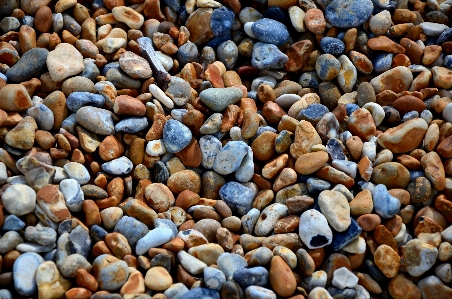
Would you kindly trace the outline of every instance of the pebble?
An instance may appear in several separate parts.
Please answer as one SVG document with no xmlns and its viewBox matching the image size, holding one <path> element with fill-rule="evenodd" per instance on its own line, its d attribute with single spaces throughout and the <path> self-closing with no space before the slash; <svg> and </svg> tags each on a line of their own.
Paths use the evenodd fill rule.
<svg viewBox="0 0 452 299">
<path fill-rule="evenodd" d="M 278 46 L 282 45 L 288 41 L 289 37 L 289 33 L 285 25 L 275 20 L 266 18 L 263 18 L 259 20 L 252 23 L 251 29 L 256 38 L 265 43 L 269 43 Z"/>
<path fill-rule="evenodd" d="M 90 179 L 90 175 L 88 171 L 82 164 L 75 162 L 69 162 L 63 166 L 64 169 L 69 178 L 75 180 L 81 185 L 88 183 Z"/>
<path fill-rule="evenodd" d="M 80 73 L 84 68 L 83 60 L 83 56 L 79 53 L 75 47 L 70 44 L 66 43 L 62 43 L 56 46 L 54 50 L 49 52 L 46 59 L 46 64 L 49 71 L 51 77 L 53 81 L 58 82 L 63 80 L 73 75 Z"/>
<path fill-rule="evenodd" d="M 261 42 L 257 42 L 253 47 L 252 58 L 251 62 L 252 66 L 260 70 L 276 69 L 280 69 L 286 64 L 289 59 L 288 56 L 283 53 L 278 49 L 276 45 Z"/>
<path fill-rule="evenodd" d="M 325 17 L 328 22 L 333 26 L 341 28 L 354 28 L 358 27 L 363 24 L 369 19 L 372 14 L 373 10 L 373 5 L 372 1 L 368 0 L 362 1 L 354 0 L 350 1 L 338 0 L 334 0 L 326 7 L 325 12 Z"/>
<path fill-rule="evenodd" d="M 21 56 L 20 60 L 11 67 L 5 74 L 7 78 L 9 83 L 20 83 L 31 79 L 40 75 L 46 66 L 45 62 L 50 51 L 42 48 L 33 48 L 28 51 Z"/>
<path fill-rule="evenodd" d="M 226 281 L 226 280 L 225 276 L 223 272 L 215 268 L 211 267 L 207 267 L 203 269 L 203 276 L 206 287 L 213 290 L 220 291 L 223 285 Z"/>
<path fill-rule="evenodd" d="M 325 190 L 320 193 L 318 199 L 318 203 L 321 211 L 323 215 L 327 218 L 328 222 L 334 230 L 340 232 L 345 231 L 349 227 L 351 223 L 350 216 L 350 207 L 347 200 L 343 194 L 339 192 L 335 191 L 331 191 Z"/>
<path fill-rule="evenodd" d="M 245 215 L 247 213 L 251 210 L 254 198 L 254 194 L 251 189 L 236 182 L 228 182 L 221 187 L 219 193 L 221 198 L 230 208 L 241 216 Z"/>
<path fill-rule="evenodd" d="M 303 242 L 309 249 L 313 249 L 325 247 L 327 245 L 331 244 L 333 236 L 332 232 L 328 225 L 328 222 L 324 215 L 316 210 L 311 209 L 304 212 L 300 217 L 299 233 L 300 237 Z"/>
<path fill-rule="evenodd" d="M 91 106 L 101 108 L 105 104 L 105 100 L 104 97 L 98 94 L 94 94 L 89 92 L 73 92 L 67 97 L 66 102 L 66 104 L 71 111 L 76 112 L 82 107 L 87 106 Z"/>
<path fill-rule="evenodd" d="M 174 120 L 168 120 L 165 124 L 163 130 L 163 140 L 166 150 L 171 153 L 177 153 L 183 150 L 191 142 L 192 134 L 188 127 L 178 121 Z"/>
<path fill-rule="evenodd" d="M 403 263 L 408 273 L 413 276 L 417 277 L 428 271 L 434 264 L 437 258 L 438 254 L 437 248 L 427 243 L 424 243 L 420 240 L 417 239 L 409 241 L 405 246 L 404 249 L 403 259 Z"/>
<path fill-rule="evenodd" d="M 93 275 L 97 282 L 101 290 L 111 291 L 115 290 L 119 288 L 125 283 L 127 279 L 129 274 L 129 270 L 127 264 L 123 261 L 116 258 L 108 254 L 102 254 L 95 259 L 92 265 L 93 269 Z"/>
<path fill-rule="evenodd" d="M 233 278 L 235 272 L 241 269 L 247 268 L 248 264 L 244 257 L 240 255 L 234 253 L 230 253 L 224 252 L 226 253 L 221 254 L 217 260 L 217 264 L 219 268 L 225 275 L 227 280 Z"/>
<path fill-rule="evenodd" d="M 243 92 L 241 89 L 234 87 L 228 88 L 210 88 L 202 91 L 199 96 L 201 100 L 204 104 L 215 112 L 221 112 L 229 106 L 229 105 L 234 104 L 240 100 L 243 96 Z"/>
<path fill-rule="evenodd" d="M 317 74 L 322 81 L 330 81 L 337 77 L 339 73 L 341 65 L 341 64 L 333 55 L 329 54 L 323 54 L 317 58 L 315 69 Z"/>
<path fill-rule="evenodd" d="M 36 205 L 36 194 L 34 190 L 27 185 L 19 184 L 15 184 L 8 187 L 3 193 L 1 197 L 1 201 L 2 205 L 8 213 L 18 216 L 24 215 L 33 211 Z"/>
<path fill-rule="evenodd" d="M 141 255 L 148 251 L 151 248 L 159 246 L 168 242 L 177 235 L 177 229 L 175 225 L 169 220 L 161 219 L 155 219 L 154 224 L 155 228 L 147 233 L 146 235 L 137 241 L 136 248 L 136 254 Z"/>
<path fill-rule="evenodd" d="M 35 278 L 35 274 L 39 266 L 44 263 L 44 259 L 36 253 L 29 252 L 31 253 L 25 253 L 19 256 L 14 263 L 13 269 L 14 285 L 15 290 L 22 296 L 29 296 L 33 294 L 37 291 L 37 287 Z"/>
<path fill-rule="evenodd" d="M 86 106 L 78 109 L 76 113 L 76 118 L 78 123 L 80 124 L 86 129 L 96 134 L 105 135 L 112 135 L 115 133 L 114 124 L 112 118 L 111 112 L 107 110 L 101 108 Z"/>
</svg>

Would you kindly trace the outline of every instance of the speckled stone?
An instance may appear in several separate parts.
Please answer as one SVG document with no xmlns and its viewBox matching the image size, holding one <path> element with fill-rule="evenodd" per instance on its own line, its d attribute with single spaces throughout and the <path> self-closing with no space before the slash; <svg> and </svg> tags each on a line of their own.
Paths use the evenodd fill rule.
<svg viewBox="0 0 452 299">
<path fill-rule="evenodd" d="M 276 45 L 267 43 L 257 42 L 254 46 L 252 54 L 252 61 L 251 59 L 252 66 L 260 70 L 274 69 L 278 69 L 283 68 L 289 59 L 288 56 L 281 52 Z"/>
<path fill-rule="evenodd" d="M 325 12 L 325 17 L 328 22 L 333 26 L 341 28 L 349 28 L 358 27 L 366 22 L 370 17 L 373 11 L 373 4 L 371 0 L 334 0 L 326 7 Z"/>
<path fill-rule="evenodd" d="M 171 119 L 166 122 L 163 129 L 163 140 L 166 150 L 171 153 L 177 153 L 181 151 L 186 147 L 187 147 L 190 142 L 192 138 L 192 134 L 189 128 L 182 123 L 176 120 Z"/>
<path fill-rule="evenodd" d="M 261 41 L 265 43 L 270 43 L 279 46 L 283 44 L 288 41 L 289 37 L 289 33 L 285 25 L 282 23 L 272 19 L 264 18 L 257 21 L 252 24 L 251 29 L 255 36 Z"/>
<path fill-rule="evenodd" d="M 236 212 L 241 216 L 245 215 L 249 211 L 251 210 L 254 197 L 254 192 L 249 188 L 239 183 L 235 182 L 228 182 L 220 188 L 219 194 L 221 198 L 232 210 Z"/>
</svg>

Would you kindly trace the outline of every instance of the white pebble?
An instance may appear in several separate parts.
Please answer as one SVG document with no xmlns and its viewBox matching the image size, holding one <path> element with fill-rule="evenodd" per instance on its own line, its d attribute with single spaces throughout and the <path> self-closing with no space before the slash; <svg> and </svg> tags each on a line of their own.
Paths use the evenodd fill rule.
<svg viewBox="0 0 452 299">
<path fill-rule="evenodd" d="M 257 39 L 256 35 L 254 33 L 251 28 L 254 22 L 248 22 L 244 24 L 244 30 L 247 35 L 252 38 Z"/>
<path fill-rule="evenodd" d="M 156 157 L 162 155 L 166 153 L 166 149 L 165 147 L 162 139 L 158 139 L 160 140 L 155 140 L 149 141 L 146 147 L 146 152 L 148 155 Z"/>
<path fill-rule="evenodd" d="M 345 267 L 343 267 L 334 271 L 333 276 L 332 285 L 340 289 L 349 288 L 354 288 L 358 283 L 358 277 Z"/>
<path fill-rule="evenodd" d="M 155 98 L 159 100 L 162 104 L 171 109 L 174 108 L 174 103 L 158 86 L 154 84 L 150 84 L 149 86 L 149 90 Z"/>
</svg>

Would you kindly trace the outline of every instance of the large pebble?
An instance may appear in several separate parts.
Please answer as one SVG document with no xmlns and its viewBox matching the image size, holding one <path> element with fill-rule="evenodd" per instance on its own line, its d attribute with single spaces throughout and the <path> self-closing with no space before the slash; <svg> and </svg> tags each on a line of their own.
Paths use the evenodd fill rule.
<svg viewBox="0 0 452 299">
<path fill-rule="evenodd" d="M 349 227 L 351 223 L 350 216 L 350 207 L 346 198 L 343 194 L 337 191 L 333 191 L 325 190 L 320 193 L 318 199 L 318 203 L 321 211 L 323 215 L 327 218 L 328 222 L 334 230 L 340 232 L 344 231 Z"/>
<path fill-rule="evenodd" d="M 111 255 L 107 254 L 102 254 L 95 259 L 93 263 L 93 275 L 97 281 L 98 285 L 101 290 L 113 291 L 118 289 L 125 283 L 127 279 L 129 274 L 129 270 L 127 264 L 123 261 L 118 259 Z"/>
<path fill-rule="evenodd" d="M 192 138 L 192 134 L 189 128 L 180 122 L 176 120 L 171 119 L 166 122 L 163 129 L 163 140 L 166 150 L 171 153 L 177 153 L 181 151 L 188 146 Z"/>
<path fill-rule="evenodd" d="M 104 109 L 89 106 L 78 108 L 76 114 L 77 122 L 83 126 L 86 129 L 94 133 L 101 135 L 114 135 L 115 133 L 114 123 L 113 122 L 111 112 Z"/>
<path fill-rule="evenodd" d="M 299 233 L 301 239 L 306 246 L 310 249 L 322 248 L 332 243 L 333 234 L 324 215 L 316 210 L 312 209 L 306 211 L 300 216 Z"/>
<path fill-rule="evenodd" d="M 326 7 L 325 12 L 325 17 L 328 22 L 333 26 L 341 28 L 355 28 L 360 26 L 368 20 L 372 14 L 374 6 L 371 0 L 334 0 Z"/>
<path fill-rule="evenodd" d="M 374 88 L 376 94 L 386 90 L 390 90 L 396 93 L 400 93 L 409 89 L 413 80 L 413 75 L 411 71 L 407 67 L 403 66 L 399 66 L 387 71 L 371 80 L 370 83 Z"/>
<path fill-rule="evenodd" d="M 252 61 L 251 59 L 252 66 L 260 70 L 274 69 L 278 69 L 282 68 L 286 64 L 289 59 L 288 56 L 281 52 L 276 45 L 259 42 L 257 42 L 254 46 L 252 54 Z"/>
<path fill-rule="evenodd" d="M 285 43 L 289 38 L 289 33 L 285 25 L 278 21 L 272 19 L 264 18 L 257 21 L 252 24 L 251 29 L 255 36 L 262 42 L 274 44 L 279 46 Z"/>
<path fill-rule="evenodd" d="M 226 107 L 239 101 L 243 96 L 243 92 L 241 89 L 234 87 L 228 88 L 210 88 L 202 91 L 199 96 L 202 102 L 214 112 L 222 112 Z"/>
<path fill-rule="evenodd" d="M 1 197 L 1 202 L 3 206 L 8 212 L 17 216 L 21 216 L 33 211 L 36 205 L 36 194 L 34 190 L 27 185 L 19 184 L 15 184 L 8 187 L 3 193 Z"/>
<path fill-rule="evenodd" d="M 387 130 L 382 134 L 378 135 L 377 141 L 381 146 L 390 150 L 394 153 L 403 153 L 408 152 L 418 147 L 424 138 L 425 133 L 427 132 L 428 126 L 427 122 L 421 118 L 415 118 Z"/>
<path fill-rule="evenodd" d="M 39 48 L 33 48 L 23 54 L 20 60 L 6 72 L 6 76 L 8 79 L 8 83 L 21 83 L 29 80 L 33 78 L 39 77 L 46 66 L 46 62 L 47 56 L 49 52 L 47 49 Z"/>
<path fill-rule="evenodd" d="M 84 70 L 83 56 L 75 47 L 70 44 L 66 43 L 62 43 L 57 45 L 54 50 L 48 53 L 46 61 L 47 67 L 49 71 L 51 77 L 54 82 L 59 82 L 69 77 L 77 74 Z"/>
<path fill-rule="evenodd" d="M 236 212 L 241 216 L 245 215 L 247 213 L 251 210 L 254 198 L 254 194 L 253 190 L 239 183 L 235 182 L 228 182 L 220 188 L 219 194 L 221 198 L 232 210 Z"/>
<path fill-rule="evenodd" d="M 18 257 L 14 263 L 13 267 L 14 287 L 19 294 L 23 296 L 31 296 L 37 291 L 37 287 L 35 278 L 35 274 L 40 264 L 44 263 L 44 259 L 38 254 L 34 253 L 24 253 Z"/>
<path fill-rule="evenodd" d="M 213 170 L 222 175 L 226 175 L 232 173 L 236 171 L 240 168 L 242 161 L 248 152 L 248 146 L 245 142 L 241 141 L 229 141 L 216 155 L 213 166 Z"/>
</svg>

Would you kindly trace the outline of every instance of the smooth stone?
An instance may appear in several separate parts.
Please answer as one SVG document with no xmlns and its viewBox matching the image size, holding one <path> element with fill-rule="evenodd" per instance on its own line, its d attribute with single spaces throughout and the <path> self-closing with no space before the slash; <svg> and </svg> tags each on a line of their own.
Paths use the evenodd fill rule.
<svg viewBox="0 0 452 299">
<path fill-rule="evenodd" d="M 246 288 L 250 286 L 259 286 L 264 287 L 268 284 L 269 274 L 266 268 L 258 266 L 259 267 L 246 268 L 240 269 L 234 272 L 233 278 L 235 282 L 237 282 L 242 288 Z"/>
<path fill-rule="evenodd" d="M 75 162 L 69 162 L 63 166 L 63 168 L 68 176 L 70 178 L 75 180 L 81 185 L 88 183 L 90 179 L 90 175 L 88 171 L 83 164 L 82 164 Z"/>
<path fill-rule="evenodd" d="M 66 104 L 69 109 L 74 112 L 77 112 L 81 107 L 86 106 L 91 106 L 100 108 L 104 106 L 105 102 L 105 100 L 103 96 L 98 94 L 94 94 L 89 92 L 73 92 L 67 97 L 66 102 Z"/>
<path fill-rule="evenodd" d="M 346 230 L 351 224 L 350 215 L 350 207 L 346 198 L 343 194 L 337 191 L 331 191 L 325 190 L 320 193 L 318 199 L 318 203 L 321 211 L 323 215 L 327 218 L 328 222 L 334 230 L 338 232 L 342 232 Z"/>
<path fill-rule="evenodd" d="M 107 254 L 102 254 L 95 259 L 92 265 L 93 269 L 93 275 L 98 283 L 100 290 L 113 291 L 119 289 L 127 280 L 129 274 L 129 270 L 127 264 L 123 261 L 118 259 L 111 255 Z"/>
<path fill-rule="evenodd" d="M 245 142 L 241 141 L 229 141 L 216 155 L 213 165 L 213 170 L 215 170 L 218 174 L 222 175 L 226 175 L 232 173 L 236 171 L 240 168 L 242 161 L 247 154 L 248 154 L 248 150 L 249 146 Z"/>
<path fill-rule="evenodd" d="M 138 240 L 145 236 L 149 231 L 148 227 L 143 223 L 132 217 L 127 216 L 123 216 L 117 223 L 114 229 L 114 232 L 119 232 L 127 239 L 128 243 L 132 246 L 136 244 Z"/>
<path fill-rule="evenodd" d="M 35 274 L 40 264 L 44 263 L 44 259 L 36 253 L 30 253 L 25 253 L 19 256 L 14 263 L 13 267 L 14 287 L 19 294 L 23 296 L 31 296 L 37 291 L 37 287 L 35 278 Z"/>
<path fill-rule="evenodd" d="M 124 72 L 121 70 L 117 68 L 112 68 L 106 72 L 106 76 L 108 81 L 112 83 L 117 89 L 140 89 L 141 87 L 141 81 L 137 79 L 134 79 L 129 76 Z"/>
<path fill-rule="evenodd" d="M 47 246 L 55 244 L 57 236 L 57 235 L 56 231 L 51 228 L 47 227 L 41 227 L 37 226 L 33 227 L 29 226 L 25 229 L 24 238 L 28 241 L 37 243 L 41 245 Z"/>
<path fill-rule="evenodd" d="M 8 79 L 8 83 L 21 83 L 37 77 L 42 73 L 46 66 L 46 61 L 49 50 L 42 48 L 33 48 L 28 51 L 21 56 L 20 60 L 9 69 L 5 74 Z"/>
<path fill-rule="evenodd" d="M 243 92 L 241 89 L 234 87 L 230 87 L 228 88 L 209 88 L 200 92 L 199 96 L 202 102 L 214 112 L 223 112 L 226 107 L 239 101 L 243 96 Z"/>
<path fill-rule="evenodd" d="M 373 202 L 374 206 L 374 210 L 376 214 L 383 218 L 391 218 L 395 216 L 400 210 L 401 205 L 399 200 L 388 193 L 386 186 L 382 184 L 378 184 L 374 189 L 372 193 Z"/>
<path fill-rule="evenodd" d="M 221 150 L 222 149 L 222 145 L 220 141 L 215 137 L 211 135 L 205 135 L 207 136 L 202 136 L 199 140 L 199 144 L 202 155 L 202 166 L 207 169 L 212 169 L 217 155 Z"/>
<path fill-rule="evenodd" d="M 376 94 L 377 94 L 385 90 L 390 90 L 396 93 L 400 93 L 409 89 L 413 80 L 413 75 L 411 71 L 407 67 L 403 66 L 399 66 L 387 71 L 371 80 L 370 83 L 374 88 Z"/>
<path fill-rule="evenodd" d="M 15 249 L 17 245 L 22 244 L 24 241 L 19 233 L 15 231 L 6 231 L 0 239 L 0 254 L 5 254 L 9 252 L 10 251 Z"/>
<path fill-rule="evenodd" d="M 100 108 L 93 107 L 89 106 L 85 106 L 77 110 L 76 115 L 77 122 L 81 125 L 86 129 L 94 133 L 101 135 L 114 135 L 115 133 L 114 125 L 111 113 L 110 111 Z"/>
<path fill-rule="evenodd" d="M 5 217 L 4 222 L 2 228 L 2 230 L 7 231 L 19 231 L 23 229 L 26 225 L 20 218 L 15 215 L 9 215 Z"/>
<path fill-rule="evenodd" d="M 282 45 L 287 42 L 290 36 L 288 31 L 285 25 L 278 21 L 271 19 L 266 18 L 262 18 L 252 24 L 251 29 L 257 39 L 259 39 L 261 42 L 273 44 L 278 46 Z"/>
<path fill-rule="evenodd" d="M 122 157 L 112 160 L 103 164 L 102 165 L 102 169 L 108 173 L 115 175 L 124 175 L 130 173 L 130 172 L 133 168 L 133 164 L 127 157 L 123 156 Z"/>
<path fill-rule="evenodd" d="M 175 225 L 171 220 L 161 219 L 155 219 L 154 222 L 154 229 L 149 231 L 146 235 L 137 241 L 136 248 L 135 250 L 137 255 L 142 255 L 148 251 L 151 248 L 160 246 L 168 242 L 175 237 L 179 233 Z"/>
<path fill-rule="evenodd" d="M 407 271 L 411 276 L 418 277 L 432 268 L 436 261 L 438 254 L 438 249 L 435 247 L 418 239 L 410 240 L 404 247 L 403 254 L 403 263 Z"/>
<path fill-rule="evenodd" d="M 15 184 L 8 187 L 3 193 L 1 197 L 1 202 L 6 211 L 11 214 L 18 216 L 22 216 L 33 211 L 36 205 L 36 193 L 33 189 L 26 185 L 20 184 Z"/>
<path fill-rule="evenodd" d="M 46 62 L 50 75 L 51 79 L 56 82 L 59 82 L 71 76 L 75 75 L 79 73 L 84 70 L 83 58 L 82 54 L 73 46 L 67 43 L 62 43 L 57 45 L 54 50 L 49 52 L 47 56 Z"/>
<path fill-rule="evenodd" d="M 422 28 L 424 34 L 435 37 L 439 36 L 444 32 L 450 28 L 446 25 L 437 23 L 429 22 L 423 22 L 418 25 Z"/>
<path fill-rule="evenodd" d="M 84 195 L 77 180 L 73 179 L 65 179 L 60 182 L 59 188 L 64 197 L 69 210 L 72 212 L 79 212 L 82 210 L 82 206 L 84 199 Z"/>
<path fill-rule="evenodd" d="M 29 109 L 28 108 L 27 113 L 28 115 L 33 117 L 35 120 L 39 128 L 43 130 L 48 131 L 52 130 L 52 129 L 54 125 L 54 115 L 52 111 L 46 105 L 42 104 L 39 104 Z"/>
<path fill-rule="evenodd" d="M 352 218 L 351 219 L 351 223 L 349 227 L 345 231 L 341 232 L 334 232 L 333 239 L 331 244 L 330 247 L 333 251 L 337 251 L 341 250 L 353 241 L 357 239 L 361 233 L 362 229 L 356 221 Z"/>
<path fill-rule="evenodd" d="M 224 274 L 221 270 L 211 267 L 207 267 L 203 269 L 203 273 L 204 281 L 205 285 L 210 289 L 220 291 L 224 282 L 226 282 L 226 278 Z"/>
<path fill-rule="evenodd" d="M 320 42 L 320 46 L 323 52 L 337 56 L 338 55 L 342 54 L 345 49 L 345 44 L 340 39 L 331 37 L 323 37 Z"/>
<path fill-rule="evenodd" d="M 240 255 L 232 253 L 224 253 L 219 256 L 219 257 L 217 261 L 217 264 L 219 268 L 225 275 L 227 280 L 229 280 L 233 278 L 235 272 L 241 269 L 247 268 L 248 264 L 244 257 Z"/>
<path fill-rule="evenodd" d="M 147 118 L 148 117 L 129 117 L 118 122 L 115 126 L 115 130 L 118 132 L 122 132 L 132 134 L 136 133 L 143 130 L 147 128 L 149 124 Z"/>
</svg>

